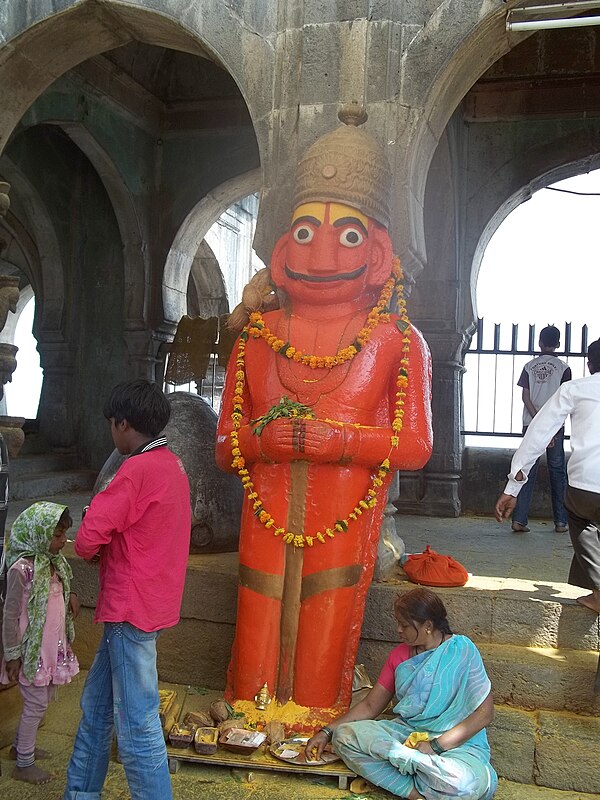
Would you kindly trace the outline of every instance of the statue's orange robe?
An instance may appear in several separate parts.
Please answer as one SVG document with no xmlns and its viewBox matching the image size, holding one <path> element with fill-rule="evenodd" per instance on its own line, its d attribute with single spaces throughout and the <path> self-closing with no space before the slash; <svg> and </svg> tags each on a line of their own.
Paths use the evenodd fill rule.
<svg viewBox="0 0 600 800">
<path fill-rule="evenodd" d="M 429 351 L 419 331 L 411 327 L 408 383 L 399 446 L 390 450 L 398 370 L 403 353 L 403 336 L 393 319 L 378 326 L 369 342 L 352 361 L 327 370 L 315 370 L 291 361 L 274 352 L 263 340 L 248 339 L 246 350 L 246 378 L 240 446 L 257 493 L 278 526 L 311 536 L 343 519 L 365 495 L 380 462 L 389 455 L 391 469 L 416 470 L 422 468 L 431 454 L 432 442 L 430 398 L 431 368 Z M 285 543 L 259 522 L 249 501 L 244 501 L 239 549 L 240 577 L 236 633 L 228 675 L 228 697 L 235 699 L 252 699 L 265 682 L 281 703 L 289 699 L 303 706 L 340 709 L 348 706 L 367 590 L 372 578 L 390 474 L 378 493 L 378 504 L 350 524 L 348 531 L 311 547 L 297 548 Z M 267 413 L 284 396 L 310 406 L 318 419 L 355 424 L 351 456 L 335 454 L 336 463 L 327 463 L 329 442 L 309 461 L 284 443 L 274 454 L 272 442 L 266 457 L 249 421 Z M 306 320 L 277 311 L 265 315 L 265 322 L 276 335 L 315 355 L 330 355 L 351 342 L 366 320 L 366 311 L 344 319 Z M 236 347 L 228 369 L 217 436 L 217 459 L 220 466 L 231 471 L 231 401 L 235 384 Z M 292 424 L 287 421 L 265 427 L 265 448 L 269 426 Z"/>
</svg>

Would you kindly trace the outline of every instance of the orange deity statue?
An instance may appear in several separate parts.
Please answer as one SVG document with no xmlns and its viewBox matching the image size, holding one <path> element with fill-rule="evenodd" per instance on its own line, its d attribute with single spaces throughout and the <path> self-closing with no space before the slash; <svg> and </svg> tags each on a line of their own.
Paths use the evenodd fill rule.
<svg viewBox="0 0 600 800">
<path fill-rule="evenodd" d="M 360 127 L 360 115 L 347 110 L 339 115 L 345 124 L 315 141 L 298 165 L 291 226 L 275 245 L 270 269 L 260 272 L 246 289 L 242 303 L 232 314 L 231 323 L 242 329 L 228 367 L 217 437 L 217 460 L 222 469 L 238 472 L 246 491 L 240 534 L 237 626 L 228 676 L 228 698 L 251 701 L 265 684 L 280 705 L 290 701 L 311 709 L 339 711 L 348 706 L 366 596 L 373 572 L 383 511 L 392 472 L 422 469 L 431 454 L 430 355 L 422 335 L 408 321 L 401 283 L 402 274 L 388 235 L 390 200 L 390 170 L 381 147 Z M 390 311 L 395 297 L 397 314 Z"/>
</svg>

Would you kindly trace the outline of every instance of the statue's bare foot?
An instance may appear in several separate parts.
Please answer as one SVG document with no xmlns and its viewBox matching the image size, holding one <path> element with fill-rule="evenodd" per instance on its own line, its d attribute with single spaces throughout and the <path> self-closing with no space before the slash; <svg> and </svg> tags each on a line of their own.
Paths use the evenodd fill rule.
<svg viewBox="0 0 600 800">
<path fill-rule="evenodd" d="M 35 760 L 44 759 L 50 758 L 52 754 L 48 751 L 41 748 L 35 747 Z M 9 758 L 12 760 L 17 760 L 17 752 L 16 747 L 12 746 L 9 752 Z"/>
<path fill-rule="evenodd" d="M 584 596 L 577 598 L 577 602 L 586 607 L 599 614 L 600 614 L 600 590 L 595 590 L 592 594 Z"/>
<path fill-rule="evenodd" d="M 48 783 L 53 778 L 52 774 L 39 768 L 34 763 L 32 766 L 26 767 L 15 767 L 12 774 L 13 778 L 26 782 L 37 785 Z"/>
</svg>

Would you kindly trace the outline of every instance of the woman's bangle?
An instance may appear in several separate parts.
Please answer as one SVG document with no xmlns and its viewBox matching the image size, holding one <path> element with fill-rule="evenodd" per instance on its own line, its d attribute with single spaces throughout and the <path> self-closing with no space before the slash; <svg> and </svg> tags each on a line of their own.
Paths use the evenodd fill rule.
<svg viewBox="0 0 600 800">
<path fill-rule="evenodd" d="M 438 755 L 442 755 L 447 750 L 441 746 L 437 737 L 429 740 L 429 744 L 434 753 Z"/>
<path fill-rule="evenodd" d="M 329 740 L 331 740 L 333 736 L 333 730 L 332 728 L 328 726 L 324 726 L 318 731 L 325 733 Z"/>
</svg>

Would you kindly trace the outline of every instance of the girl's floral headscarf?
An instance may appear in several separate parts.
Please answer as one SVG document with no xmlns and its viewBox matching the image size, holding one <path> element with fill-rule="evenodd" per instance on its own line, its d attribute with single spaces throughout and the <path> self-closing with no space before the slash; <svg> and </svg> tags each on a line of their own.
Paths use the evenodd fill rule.
<svg viewBox="0 0 600 800">
<path fill-rule="evenodd" d="M 67 638 L 71 642 L 74 638 L 74 624 L 69 605 L 70 587 L 72 571 L 64 555 L 60 552 L 55 555 L 50 553 L 49 546 L 61 517 L 67 506 L 49 502 L 36 502 L 29 507 L 18 516 L 12 526 L 6 551 L 6 565 L 8 569 L 21 557 L 33 559 L 34 564 L 32 586 L 27 608 L 29 623 L 24 633 L 21 644 L 22 669 L 25 676 L 29 681 L 33 682 L 39 661 L 49 593 L 52 564 L 62 582 L 66 613 Z"/>
</svg>

